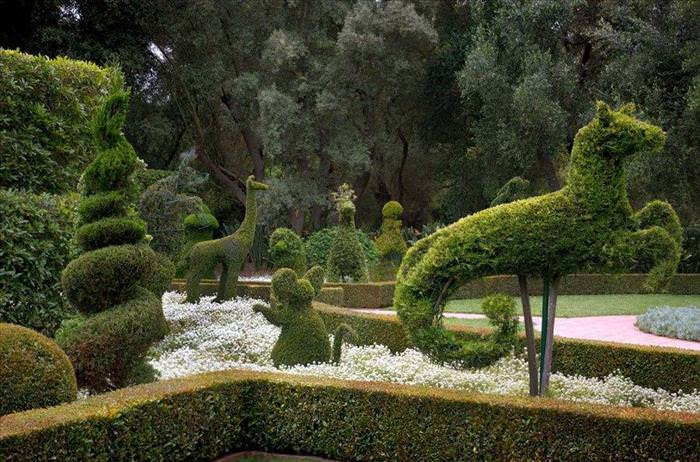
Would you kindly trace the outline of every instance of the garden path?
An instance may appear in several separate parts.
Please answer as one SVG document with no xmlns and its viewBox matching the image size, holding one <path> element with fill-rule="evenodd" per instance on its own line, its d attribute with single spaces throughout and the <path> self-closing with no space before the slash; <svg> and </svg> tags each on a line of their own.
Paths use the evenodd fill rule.
<svg viewBox="0 0 700 462">
<path fill-rule="evenodd" d="M 613 342 L 640 345 L 670 347 L 700 351 L 700 342 L 690 341 L 659 336 L 640 331 L 634 324 L 636 320 L 636 315 L 609 315 L 607 316 L 557 318 L 555 323 L 554 332 L 556 336 L 568 338 Z M 445 312 L 443 316 L 447 318 L 466 319 L 484 319 L 485 315 L 479 314 Z M 373 314 L 396 315 L 396 311 L 383 309 L 354 309 L 354 311 Z M 535 328 L 539 330 L 541 323 L 541 317 L 532 317 Z"/>
</svg>

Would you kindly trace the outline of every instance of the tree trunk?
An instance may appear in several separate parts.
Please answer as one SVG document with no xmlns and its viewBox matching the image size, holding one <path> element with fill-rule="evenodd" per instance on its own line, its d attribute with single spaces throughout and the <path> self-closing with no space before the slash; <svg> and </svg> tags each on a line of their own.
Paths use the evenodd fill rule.
<svg viewBox="0 0 700 462">
<path fill-rule="evenodd" d="M 293 208 L 289 210 L 289 219 L 290 225 L 292 230 L 299 235 L 301 235 L 303 230 L 304 220 L 304 213 L 297 209 Z"/>
<path fill-rule="evenodd" d="M 239 127 L 240 131 L 245 143 L 247 152 L 254 166 L 254 174 L 257 180 L 263 181 L 264 177 L 263 145 L 258 135 L 250 127 L 245 117 L 243 109 L 238 102 L 232 100 L 227 94 L 222 93 L 221 100 L 228 110 L 234 120 Z"/>
<path fill-rule="evenodd" d="M 553 162 L 552 157 L 548 155 L 544 155 L 539 158 L 538 162 L 541 169 L 544 172 L 548 185 L 553 192 L 560 189 L 562 185 L 557 175 L 556 169 Z"/>
<path fill-rule="evenodd" d="M 404 174 L 405 168 L 409 154 L 409 144 L 407 139 L 403 133 L 401 129 L 399 129 L 398 132 L 399 137 L 402 143 L 402 155 L 398 175 L 398 201 L 403 203 L 404 191 L 405 193 L 404 178 Z"/>
<path fill-rule="evenodd" d="M 537 357 L 532 314 L 527 283 L 527 277 L 523 275 L 518 275 L 520 290 L 526 336 L 526 341 L 529 381 L 529 392 L 530 396 L 537 396 L 539 386 L 538 381 L 538 374 Z"/>
<path fill-rule="evenodd" d="M 553 336 L 555 317 L 555 313 L 557 300 L 559 281 L 560 281 L 559 277 L 555 277 L 552 282 L 549 295 L 548 306 L 548 315 L 547 336 L 544 353 L 544 363 L 540 388 L 540 396 L 545 396 L 548 389 L 552 366 L 553 346 L 554 341 Z"/>
<path fill-rule="evenodd" d="M 311 208 L 311 233 L 321 228 L 321 221 L 322 209 L 320 205 L 314 204 Z"/>
</svg>

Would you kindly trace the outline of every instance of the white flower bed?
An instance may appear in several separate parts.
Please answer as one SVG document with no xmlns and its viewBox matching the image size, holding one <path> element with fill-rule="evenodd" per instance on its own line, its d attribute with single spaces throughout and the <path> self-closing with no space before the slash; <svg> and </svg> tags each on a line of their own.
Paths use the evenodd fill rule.
<svg viewBox="0 0 700 462">
<path fill-rule="evenodd" d="M 272 275 L 255 275 L 253 276 L 240 276 L 238 277 L 238 281 L 243 282 L 271 282 Z"/>
<path fill-rule="evenodd" d="M 700 341 L 700 309 L 694 306 L 684 307 L 670 307 L 669 306 L 652 308 L 645 313 L 637 317 L 635 325 L 643 331 L 662 336 L 682 339 L 694 341 Z"/>
<path fill-rule="evenodd" d="M 220 304 L 212 302 L 212 297 L 203 297 L 199 304 L 184 303 L 184 295 L 171 292 L 165 294 L 163 299 L 165 314 L 172 326 L 172 332 L 151 351 L 151 363 L 163 378 L 179 377 L 201 372 L 234 368 L 261 371 L 279 372 L 272 364 L 270 353 L 280 330 L 266 321 L 263 316 L 253 312 L 252 306 L 262 301 L 248 298 L 240 298 Z M 345 344 L 343 348 L 342 360 L 339 365 L 323 364 L 285 368 L 284 372 L 295 374 L 314 375 L 354 380 L 379 381 L 457 389 L 487 393 L 518 395 L 528 395 L 528 378 L 526 362 L 518 357 L 508 356 L 489 368 L 465 370 L 435 364 L 420 352 L 410 349 L 394 355 L 384 346 L 378 345 L 359 347 Z M 550 383 L 552 396 L 575 401 L 626 406 L 640 406 L 683 411 L 700 412 L 700 391 L 678 394 L 637 386 L 625 377 L 614 375 L 601 379 L 553 374 Z"/>
</svg>

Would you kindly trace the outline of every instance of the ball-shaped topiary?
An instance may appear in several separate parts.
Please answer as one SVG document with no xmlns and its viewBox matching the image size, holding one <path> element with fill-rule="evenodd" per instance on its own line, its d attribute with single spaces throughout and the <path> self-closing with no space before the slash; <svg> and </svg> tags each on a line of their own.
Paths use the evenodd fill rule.
<svg viewBox="0 0 700 462">
<path fill-rule="evenodd" d="M 342 196 L 342 186 L 341 191 L 337 196 L 337 207 L 339 214 L 339 228 L 329 254 L 326 266 L 327 270 L 327 279 L 332 282 L 368 282 L 368 271 L 367 262 L 357 236 L 355 226 L 355 207 L 351 199 Z"/>
<path fill-rule="evenodd" d="M 80 188 L 83 198 L 79 211 L 81 225 L 77 232 L 77 241 L 86 252 L 68 264 L 62 275 L 62 285 L 67 299 L 83 316 L 65 323 L 56 336 L 69 358 L 73 361 L 79 385 L 95 390 L 103 390 L 129 384 L 130 370 L 141 369 L 142 358 L 149 346 L 167 333 L 167 324 L 163 315 L 161 301 L 148 288 L 161 295 L 169 284 L 173 271 L 172 264 L 160 257 L 144 242 L 145 226 L 134 210 L 133 201 L 135 190 L 132 176 L 139 162 L 133 149 L 121 132 L 128 105 L 128 93 L 117 88 L 107 97 L 103 106 L 96 116 L 94 125 L 95 141 L 99 153 L 82 175 Z"/>
<path fill-rule="evenodd" d="M 269 256 L 270 260 L 276 268 L 291 268 L 301 277 L 306 270 L 306 254 L 305 247 L 301 239 L 293 230 L 286 228 L 277 228 L 271 235 L 269 241 Z"/>
<path fill-rule="evenodd" d="M 635 216 L 626 194 L 623 159 L 641 151 L 655 151 L 663 146 L 665 134 L 659 127 L 635 119 L 630 105 L 615 112 L 603 103 L 597 103 L 597 116 L 576 134 L 567 185 L 559 191 L 490 208 L 464 218 L 417 242 L 407 253 L 399 270 L 393 305 L 416 346 L 442 360 L 464 360 L 462 345 L 451 333 L 443 329 L 440 322 L 445 301 L 456 288 L 473 279 L 493 274 L 512 274 L 555 280 L 570 272 L 596 270 L 623 271 L 637 263 L 641 257 L 650 268 L 650 289 L 662 289 L 674 273 L 680 258 L 678 242 L 669 232 L 676 213 L 663 215 L 671 221 L 649 220 L 654 225 L 647 229 L 637 228 L 647 215 L 659 216 L 644 209 Z"/>
<path fill-rule="evenodd" d="M 271 284 L 271 295 L 270 307 L 263 305 L 255 305 L 254 310 L 263 314 L 269 322 L 281 328 L 281 333 L 272 351 L 271 356 L 276 367 L 302 365 L 332 361 L 337 363 L 340 358 L 342 340 L 345 335 L 354 335 L 353 330 L 343 323 L 336 329 L 333 346 L 330 343 L 327 329 L 319 313 L 312 308 L 311 304 L 313 297 L 319 294 L 323 277 L 323 270 L 319 267 L 314 267 L 301 278 L 290 268 L 279 269 L 273 276 Z"/>
<path fill-rule="evenodd" d="M 49 407 L 74 400 L 77 395 L 77 384 L 74 370 L 68 357 L 54 341 L 33 330 L 12 324 L 0 323 L 0 415 L 34 408 Z"/>
<path fill-rule="evenodd" d="M 372 268 L 372 280 L 393 280 L 403 257 L 407 250 L 407 245 L 401 233 L 401 227 L 402 223 L 400 219 L 403 209 L 399 202 L 395 201 L 390 201 L 382 208 L 383 220 L 380 231 L 375 241 L 379 253 L 380 259 L 377 265 Z"/>
</svg>

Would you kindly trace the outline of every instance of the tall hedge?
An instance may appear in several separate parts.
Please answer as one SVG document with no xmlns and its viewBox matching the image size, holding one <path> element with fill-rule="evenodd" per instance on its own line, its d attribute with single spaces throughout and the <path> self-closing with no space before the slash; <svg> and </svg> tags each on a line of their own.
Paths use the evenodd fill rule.
<svg viewBox="0 0 700 462">
<path fill-rule="evenodd" d="M 0 188 L 14 188 L 40 192 L 59 193 L 75 190 L 81 172 L 95 155 L 90 127 L 90 121 L 110 88 L 121 83 L 124 77 L 117 68 L 103 68 L 90 63 L 63 58 L 51 59 L 10 50 L 0 50 Z"/>
<path fill-rule="evenodd" d="M 73 247 L 71 243 L 74 230 L 74 219 L 77 195 L 63 196 L 0 189 L 0 322 L 22 325 L 52 336 L 64 317 L 72 312 L 61 296 L 60 273 L 69 261 Z"/>
</svg>

